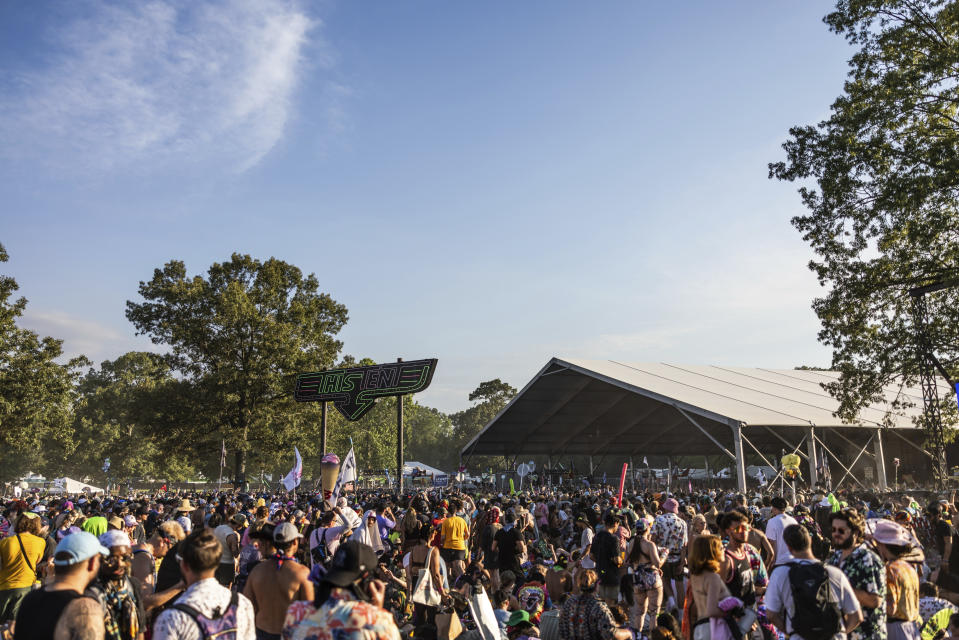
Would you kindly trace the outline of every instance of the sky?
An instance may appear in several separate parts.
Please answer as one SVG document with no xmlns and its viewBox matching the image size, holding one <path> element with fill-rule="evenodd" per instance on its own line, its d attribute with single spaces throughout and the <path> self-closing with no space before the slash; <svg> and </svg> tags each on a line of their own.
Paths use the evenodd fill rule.
<svg viewBox="0 0 959 640">
<path fill-rule="evenodd" d="M 416 400 L 449 412 L 465 409 L 471 389 L 495 377 L 521 388 L 552 356 L 766 367 L 829 366 L 830 350 L 817 342 L 819 324 L 809 305 L 822 291 L 806 265 L 813 255 L 789 220 L 803 211 L 795 185 L 768 180 L 767 163 L 782 159 L 789 127 L 820 122 L 841 90 L 851 49 L 821 22 L 832 2 L 713 1 L 580 3 L 559 0 L 511 2 L 223 0 L 59 1 L 0 4 L 0 238 L 11 258 L 0 270 L 16 279 L 29 303 L 21 325 L 64 340 L 64 351 L 102 362 L 130 350 L 155 348 L 124 317 L 125 301 L 138 300 L 137 285 L 169 260 L 183 260 L 192 276 L 236 252 L 285 260 L 318 277 L 321 289 L 349 308 L 343 353 L 385 361 L 438 357 L 434 383 Z"/>
</svg>

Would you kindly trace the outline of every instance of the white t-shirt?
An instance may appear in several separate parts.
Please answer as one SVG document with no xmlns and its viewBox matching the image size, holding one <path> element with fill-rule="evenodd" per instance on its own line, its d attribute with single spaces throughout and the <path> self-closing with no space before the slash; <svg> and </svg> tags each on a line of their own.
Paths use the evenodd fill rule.
<svg viewBox="0 0 959 640">
<path fill-rule="evenodd" d="M 192 521 L 186 515 L 182 515 L 176 518 L 176 522 L 180 524 L 186 534 L 190 534 L 192 531 Z"/>
<path fill-rule="evenodd" d="M 789 578 L 789 567 L 776 567 L 770 574 L 765 594 L 765 610 L 781 613 L 786 621 L 787 629 L 792 629 L 792 619 L 795 613 L 795 608 Z M 831 589 L 836 597 L 843 615 L 862 610 L 848 580 L 841 570 L 836 567 L 825 565 Z M 841 632 L 833 635 L 833 640 L 846 640 L 847 634 Z M 810 564 L 819 562 L 815 560 L 798 559 L 791 562 Z M 799 634 L 792 633 L 789 640 L 804 640 Z"/>
<path fill-rule="evenodd" d="M 592 529 L 588 527 L 583 529 L 581 536 L 581 551 L 584 555 L 582 556 L 581 565 L 585 569 L 594 569 L 596 565 L 594 561 L 585 554 L 587 549 L 591 544 L 595 535 Z"/>
<path fill-rule="evenodd" d="M 239 545 L 239 535 L 230 524 L 221 524 L 214 529 L 213 534 L 219 541 L 222 547 L 222 552 L 220 562 L 222 564 L 234 564 L 234 558 L 227 541 L 230 536 L 235 536 Z"/>
<path fill-rule="evenodd" d="M 782 513 L 772 518 L 771 518 L 767 524 L 765 532 L 766 536 L 775 549 L 775 564 L 777 565 L 790 562 L 793 558 L 787 546 L 783 540 L 783 532 L 785 528 L 791 525 L 798 524 L 796 520 L 787 514 Z"/>
</svg>

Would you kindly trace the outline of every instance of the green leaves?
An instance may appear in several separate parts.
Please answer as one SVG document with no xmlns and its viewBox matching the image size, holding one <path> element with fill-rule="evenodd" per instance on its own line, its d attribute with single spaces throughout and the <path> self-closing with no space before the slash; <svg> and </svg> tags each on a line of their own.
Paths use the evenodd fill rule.
<svg viewBox="0 0 959 640">
<path fill-rule="evenodd" d="M 791 220 L 817 254 L 810 266 L 827 292 L 812 304 L 823 325 L 818 339 L 833 348 L 833 367 L 843 372 L 840 381 L 828 389 L 841 401 L 840 416 L 852 421 L 860 408 L 879 396 L 882 386 L 898 382 L 917 384 L 918 365 L 908 288 L 959 276 L 959 117 L 959 2 L 900 0 L 840 0 L 824 22 L 858 48 L 851 61 L 844 92 L 833 104 L 829 118 L 815 126 L 793 127 L 785 144 L 786 160 L 769 164 L 769 177 L 801 183 L 799 193 L 809 213 Z M 953 374 L 959 372 L 959 290 L 947 290 L 928 296 L 936 354 Z"/>
</svg>

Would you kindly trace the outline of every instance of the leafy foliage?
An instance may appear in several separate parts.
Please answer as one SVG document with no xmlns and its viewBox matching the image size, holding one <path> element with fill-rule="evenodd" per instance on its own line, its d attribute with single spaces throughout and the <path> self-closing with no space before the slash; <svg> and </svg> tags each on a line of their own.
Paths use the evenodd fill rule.
<svg viewBox="0 0 959 640">
<path fill-rule="evenodd" d="M 235 453 L 235 478 L 245 479 L 247 454 L 254 449 L 268 457 L 279 453 L 294 441 L 314 416 L 310 408 L 297 406 L 290 394 L 297 372 L 326 369 L 333 363 L 343 344 L 333 338 L 347 321 L 347 309 L 320 291 L 316 275 L 304 276 L 298 268 L 275 258 L 262 262 L 247 255 L 234 254 L 228 262 L 212 264 L 205 277 L 187 277 L 185 264 L 175 260 L 156 270 L 152 281 L 140 283 L 139 292 L 145 302 L 127 302 L 127 317 L 139 332 L 171 350 L 165 357 L 171 370 L 189 382 L 197 408 L 195 429 L 188 441 L 194 446 L 218 451 L 221 437 Z"/>
<path fill-rule="evenodd" d="M 879 398 L 883 385 L 918 384 L 919 363 L 908 288 L 959 277 L 959 115 L 959 2 L 939 0 L 842 0 L 823 21 L 856 48 L 842 95 L 833 103 L 830 117 L 816 125 L 793 127 L 785 144 L 786 160 L 770 164 L 770 177 L 803 183 L 799 191 L 808 213 L 791 220 L 817 254 L 809 265 L 828 292 L 812 304 L 823 325 L 818 338 L 833 349 L 833 365 L 842 377 L 828 389 L 840 402 L 840 417 L 852 421 L 863 406 Z M 937 355 L 954 377 L 959 370 L 959 287 L 928 295 L 930 334 Z M 955 417 L 955 403 L 944 398 L 942 406 Z"/>
<path fill-rule="evenodd" d="M 55 361 L 62 356 L 62 341 L 49 337 L 40 338 L 37 333 L 19 327 L 16 320 L 22 316 L 27 303 L 26 298 L 11 299 L 19 287 L 14 278 L 0 275 L 0 467 L 8 474 L 23 473 L 31 468 L 42 468 L 46 462 L 44 454 L 49 444 L 68 437 L 75 383 L 79 370 L 87 361 L 82 358 L 74 358 L 63 366 Z M 0 244 L 0 262 L 6 262 L 9 257 L 4 247 Z"/>
</svg>

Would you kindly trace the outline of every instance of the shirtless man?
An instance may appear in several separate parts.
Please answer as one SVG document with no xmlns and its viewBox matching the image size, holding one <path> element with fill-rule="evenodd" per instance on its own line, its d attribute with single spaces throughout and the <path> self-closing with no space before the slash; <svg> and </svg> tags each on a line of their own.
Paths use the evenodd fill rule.
<svg viewBox="0 0 959 640">
<path fill-rule="evenodd" d="M 57 640 L 101 640 L 104 636 L 104 612 L 99 602 L 82 594 L 86 588 L 97 576 L 99 572 L 101 557 L 107 555 L 107 551 L 92 534 L 81 532 L 66 536 L 58 545 L 54 554 L 55 575 L 53 582 L 41 589 L 31 591 L 24 599 L 20 607 L 14 629 L 14 639 L 19 640 L 31 640 L 45 638 Z"/>
<path fill-rule="evenodd" d="M 254 606 L 256 633 L 257 640 L 279 640 L 288 607 L 295 600 L 313 600 L 314 594 L 312 582 L 308 579 L 310 569 L 298 563 L 293 557 L 297 551 L 299 539 L 303 537 L 292 523 L 284 522 L 276 526 L 273 536 L 274 554 L 265 558 L 253 568 L 246 583 L 243 594 L 251 600 Z"/>
</svg>

